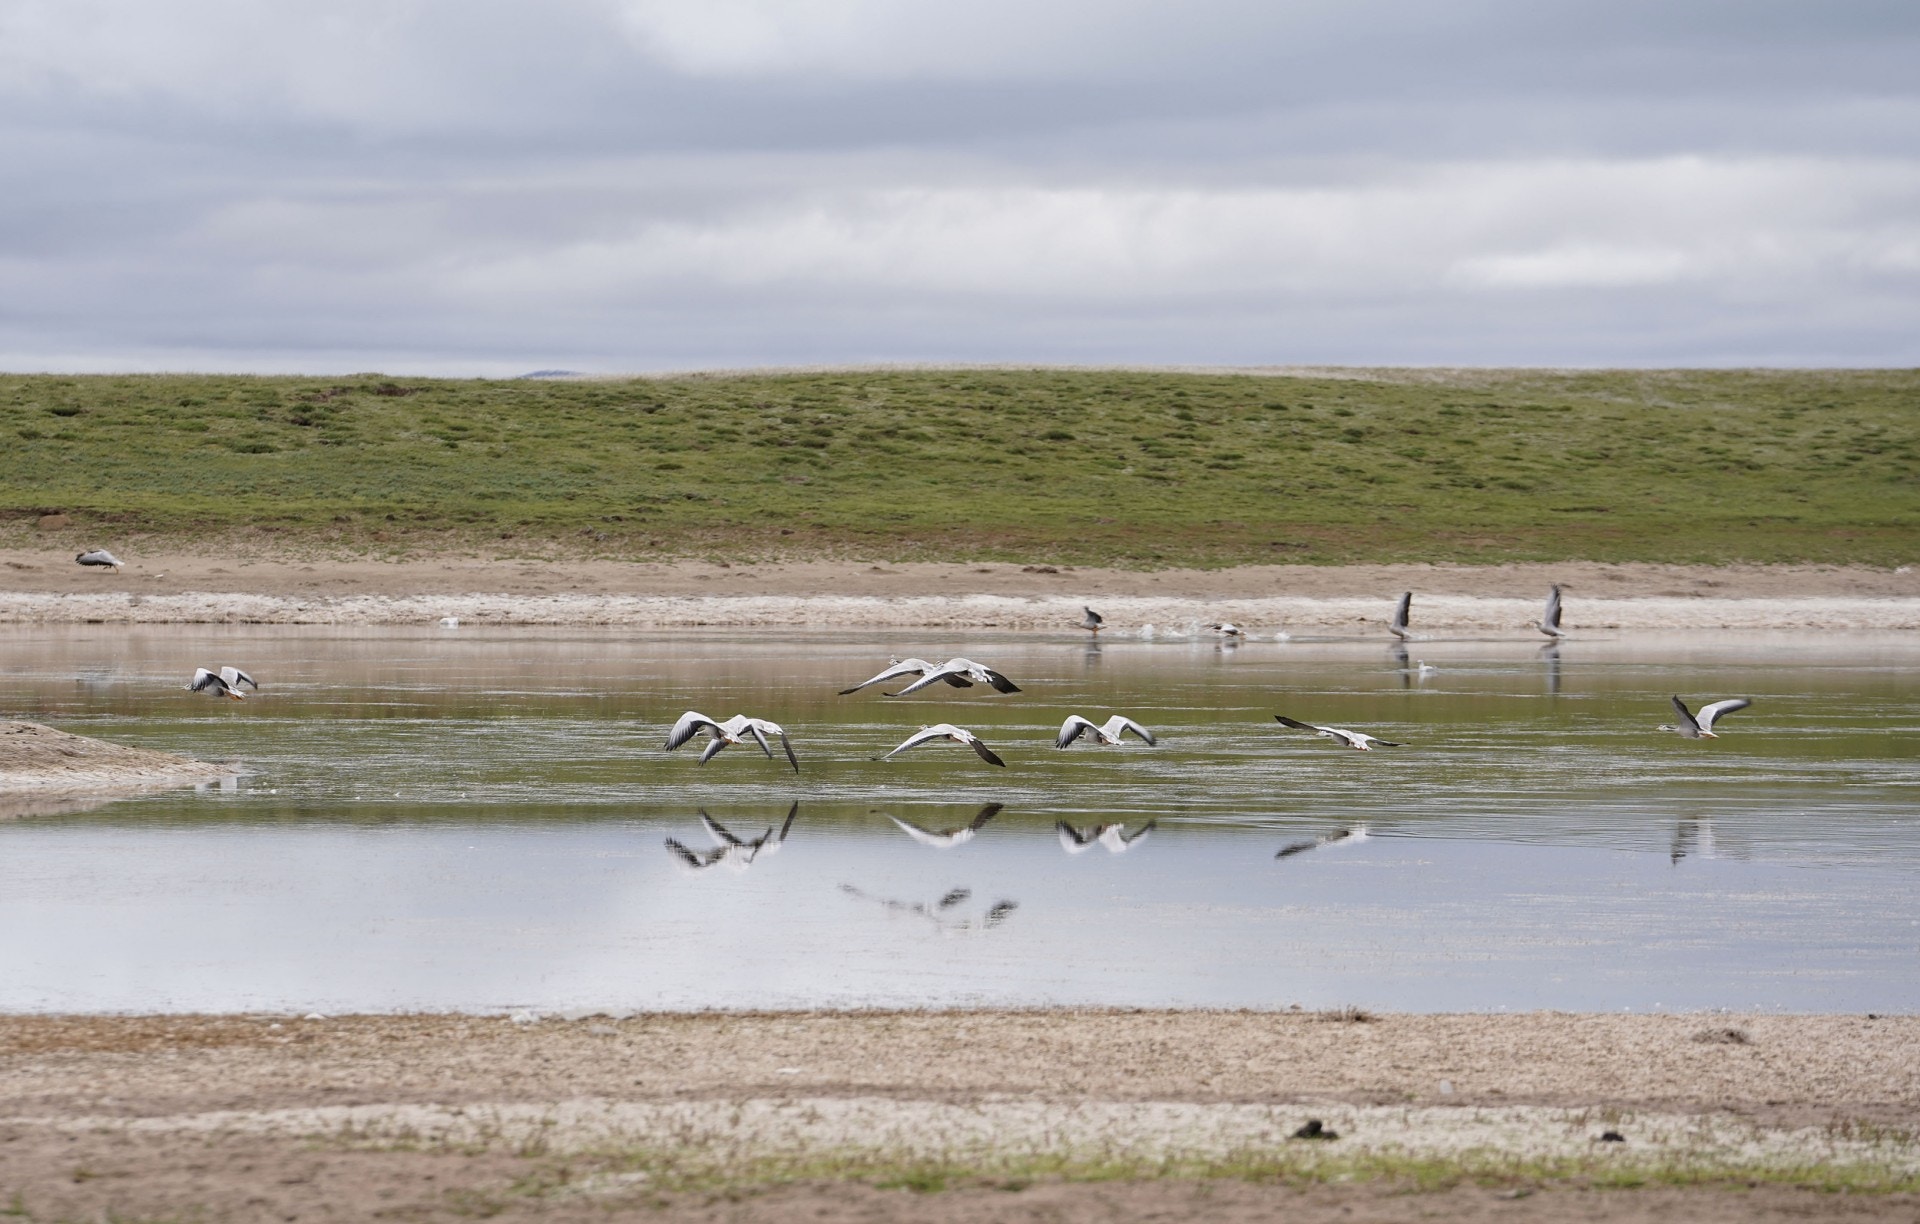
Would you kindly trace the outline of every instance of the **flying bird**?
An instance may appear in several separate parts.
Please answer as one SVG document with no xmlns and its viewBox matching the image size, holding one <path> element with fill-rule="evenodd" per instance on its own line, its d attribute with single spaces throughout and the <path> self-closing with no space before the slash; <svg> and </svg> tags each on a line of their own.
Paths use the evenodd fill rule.
<svg viewBox="0 0 1920 1224">
<path fill-rule="evenodd" d="M 849 695 L 871 685 L 906 675 L 921 675 L 936 670 L 936 665 L 924 659 L 910 658 L 894 661 L 880 673 L 850 688 L 839 691 L 839 695 Z M 973 681 L 961 675 L 949 675 L 941 678 L 952 687 L 972 687 Z"/>
<path fill-rule="evenodd" d="M 920 844 L 942 849 L 949 849 L 971 840 L 990 821 L 1001 812 L 1004 805 L 997 803 L 983 805 L 967 825 L 935 831 L 888 814 L 888 819 Z"/>
<path fill-rule="evenodd" d="M 104 549 L 96 549 L 77 554 L 75 560 L 79 565 L 87 567 L 110 567 L 116 571 L 124 564 L 109 551 Z"/>
<path fill-rule="evenodd" d="M 1070 854 L 1079 854 L 1099 844 L 1113 854 L 1124 853 L 1136 843 L 1145 838 L 1157 827 L 1157 820 L 1151 819 L 1130 836 L 1126 833 L 1124 824 L 1102 824 L 1094 826 L 1084 832 L 1065 821 L 1056 822 L 1056 830 L 1062 847 Z"/>
<path fill-rule="evenodd" d="M 1722 716 L 1749 707 L 1752 703 L 1751 699 L 1740 698 L 1717 701 L 1701 707 L 1697 714 L 1691 712 L 1677 695 L 1670 699 L 1681 721 L 1677 724 L 1661 724 L 1657 730 L 1674 732 L 1687 739 L 1719 738 L 1712 729 L 1716 720 Z"/>
<path fill-rule="evenodd" d="M 1104 624 L 1104 617 L 1089 607 L 1084 607 L 1085 614 L 1078 626 L 1095 634 L 1101 630 Z"/>
<path fill-rule="evenodd" d="M 1110 746 L 1119 744 L 1122 736 L 1130 731 L 1151 747 L 1157 743 L 1153 732 L 1128 717 L 1115 714 L 1102 725 L 1096 725 L 1088 719 L 1076 714 L 1069 715 L 1062 725 L 1055 747 L 1063 750 L 1084 734 L 1090 731 L 1098 744 Z"/>
<path fill-rule="evenodd" d="M 753 739 L 769 759 L 773 756 L 767 737 L 772 736 L 778 738 L 794 771 L 799 772 L 797 761 L 784 728 L 771 721 L 738 714 L 723 723 L 691 710 L 684 713 L 671 730 L 664 746 L 665 750 L 672 751 L 684 745 L 702 730 L 708 731 L 712 738 L 700 756 L 699 763 L 704 764 L 727 746 L 738 743 L 747 738 Z"/>
<path fill-rule="evenodd" d="M 1409 590 L 1400 597 L 1388 628 L 1390 633 L 1403 641 L 1410 638 L 1409 625 L 1410 610 L 1413 593 Z"/>
<path fill-rule="evenodd" d="M 1374 746 L 1404 746 L 1397 742 L 1387 741 L 1371 735 L 1342 728 L 1309 724 L 1281 715 L 1274 715 L 1277 721 L 1292 728 L 1308 730 L 1332 739 L 1345 747 L 1368 752 Z"/>
<path fill-rule="evenodd" d="M 239 691 L 240 685 L 244 684 L 257 690 L 258 686 L 248 674 L 237 668 L 223 667 L 217 673 L 205 668 L 197 668 L 186 689 L 192 692 L 209 692 L 217 696 L 224 696 L 237 700 L 244 700 L 245 694 Z"/>
<path fill-rule="evenodd" d="M 1559 640 L 1567 636 L 1561 629 L 1562 608 L 1561 589 L 1560 584 L 1552 584 L 1545 605 L 1542 618 L 1530 624 L 1551 639 Z"/>
<path fill-rule="evenodd" d="M 1234 638 L 1244 636 L 1246 631 L 1231 622 L 1218 622 L 1207 625 L 1208 629 L 1217 633 L 1223 637 Z"/>
<path fill-rule="evenodd" d="M 932 740 L 946 739 L 969 746 L 985 761 L 991 765 L 1004 767 L 1006 763 L 969 730 L 950 724 L 944 723 L 922 728 L 894 749 L 877 760 L 886 760 L 899 753 Z"/>
<path fill-rule="evenodd" d="M 927 672 L 918 680 L 887 696 L 896 697 L 905 695 L 938 681 L 953 682 L 950 677 L 960 677 L 968 683 L 958 687 L 965 687 L 972 684 L 985 684 L 1002 693 L 1016 693 L 1022 691 L 1002 674 L 969 659 L 956 657 Z"/>
</svg>

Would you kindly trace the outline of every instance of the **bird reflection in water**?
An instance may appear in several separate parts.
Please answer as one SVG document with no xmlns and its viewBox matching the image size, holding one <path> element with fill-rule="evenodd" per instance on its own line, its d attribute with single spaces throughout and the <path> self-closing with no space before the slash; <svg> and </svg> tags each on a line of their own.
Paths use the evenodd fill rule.
<svg viewBox="0 0 1920 1224">
<path fill-rule="evenodd" d="M 1677 866 L 1683 858 L 1693 855 L 1703 858 L 1715 857 L 1713 836 L 1711 824 L 1704 820 L 1687 818 L 1677 821 L 1670 851 L 1670 864 Z"/>
<path fill-rule="evenodd" d="M 942 931 L 952 933 L 991 929 L 1003 923 L 1018 906 L 1017 902 L 1004 899 L 993 904 L 982 913 L 964 908 L 972 898 L 972 890 L 965 887 L 955 887 L 933 902 L 909 902 L 876 896 L 849 884 L 841 884 L 841 890 L 852 897 L 880 905 L 889 913 L 916 916 L 926 919 Z"/>
<path fill-rule="evenodd" d="M 723 865 L 736 870 L 744 870 L 763 855 L 775 853 L 787 838 L 797 816 L 799 804 L 795 801 L 777 831 L 771 825 L 757 837 L 750 840 L 740 838 L 703 809 L 698 810 L 702 825 L 714 843 L 710 849 L 694 850 L 672 837 L 665 838 L 665 846 L 686 867 L 693 870 L 702 870 Z"/>
<path fill-rule="evenodd" d="M 1540 647 L 1539 656 L 1546 666 L 1547 693 L 1555 697 L 1561 693 L 1561 647 L 1559 641 L 1551 641 Z"/>
<path fill-rule="evenodd" d="M 949 849 L 969 841 L 990 821 L 1002 811 L 1004 805 L 997 803 L 988 803 L 979 809 L 968 824 L 939 830 L 932 830 L 888 814 L 887 818 L 916 841 L 922 844 L 940 849 Z"/>
<path fill-rule="evenodd" d="M 1097 845 L 1102 846 L 1111 854 L 1124 853 L 1134 845 L 1147 837 L 1157 826 L 1157 820 L 1150 820 L 1131 835 L 1126 833 L 1124 824 L 1100 824 L 1083 831 L 1064 821 L 1057 822 L 1056 829 L 1062 847 L 1068 854 L 1079 854 Z"/>
<path fill-rule="evenodd" d="M 1289 844 L 1278 851 L 1275 856 L 1276 859 L 1290 858 L 1319 848 L 1343 843 L 1352 844 L 1366 839 L 1368 835 L 1366 828 L 1362 826 L 1357 828 L 1346 828 L 1337 830 L 1316 838 L 1299 840 Z"/>
</svg>

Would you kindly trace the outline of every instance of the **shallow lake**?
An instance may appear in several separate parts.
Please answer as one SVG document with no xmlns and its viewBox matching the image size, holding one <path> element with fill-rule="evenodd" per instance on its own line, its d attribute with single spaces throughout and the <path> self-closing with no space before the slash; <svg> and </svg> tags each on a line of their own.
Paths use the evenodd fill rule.
<svg viewBox="0 0 1920 1224">
<path fill-rule="evenodd" d="M 1404 658 L 1380 640 L 1219 643 L 1204 639 L 1003 635 L 84 626 L 0 629 L 10 716 L 242 766 L 238 780 L 0 823 L 0 1010 L 567 1010 L 1091 1004 L 1406 1009 L 1907 1011 L 1920 1005 L 1920 647 L 1911 636 L 1828 633 L 1597 637 L 1546 650 L 1524 639 L 1413 642 Z M 1012 677 L 1021 694 L 933 687 L 905 698 L 838 694 L 899 655 L 976 657 Z M 698 744 L 663 753 L 665 730 L 686 709 L 774 718 L 790 732 L 801 771 L 744 743 L 698 764 Z M 1065 714 L 1126 713 L 1158 732 L 1160 746 L 1051 746 Z M 1670 696 L 1753 698 L 1706 742 L 1658 732 Z M 874 761 L 923 723 L 969 726 L 1008 761 L 998 770 L 949 742 Z M 183 692 L 194 666 L 246 667 L 263 689 L 242 703 Z M 1275 723 L 1274 714 L 1368 730 L 1405 746 L 1358 753 Z"/>
</svg>

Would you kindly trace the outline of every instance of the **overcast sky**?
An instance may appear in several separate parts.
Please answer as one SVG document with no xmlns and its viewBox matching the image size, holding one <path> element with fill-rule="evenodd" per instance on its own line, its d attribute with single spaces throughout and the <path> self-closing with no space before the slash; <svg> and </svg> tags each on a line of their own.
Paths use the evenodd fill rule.
<svg viewBox="0 0 1920 1224">
<path fill-rule="evenodd" d="M 880 360 L 1178 364 L 1920 365 L 1920 5 L 1910 0 L 1165 0 L 0 0 L 0 369 L 296 371 L 507 375 L 547 366 L 600 372 Z"/>
</svg>

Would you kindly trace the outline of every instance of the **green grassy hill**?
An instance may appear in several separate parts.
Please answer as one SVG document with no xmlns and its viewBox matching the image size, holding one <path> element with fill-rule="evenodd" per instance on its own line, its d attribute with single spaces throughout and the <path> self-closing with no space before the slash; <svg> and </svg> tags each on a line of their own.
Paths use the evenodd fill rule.
<svg viewBox="0 0 1920 1224">
<path fill-rule="evenodd" d="M 271 530 L 287 546 L 357 550 L 432 547 L 506 553 L 577 551 L 601 555 L 852 556 L 880 559 L 1035 559 L 1142 566 L 1275 562 L 1556 560 L 1910 562 L 1920 538 L 1920 371 L 1684 372 L 1355 371 L 1324 378 L 1094 371 L 932 370 L 552 382 L 169 376 L 0 376 L 0 533 L 19 540 L 41 512 L 66 511 L 96 539 L 186 544 Z"/>
</svg>

